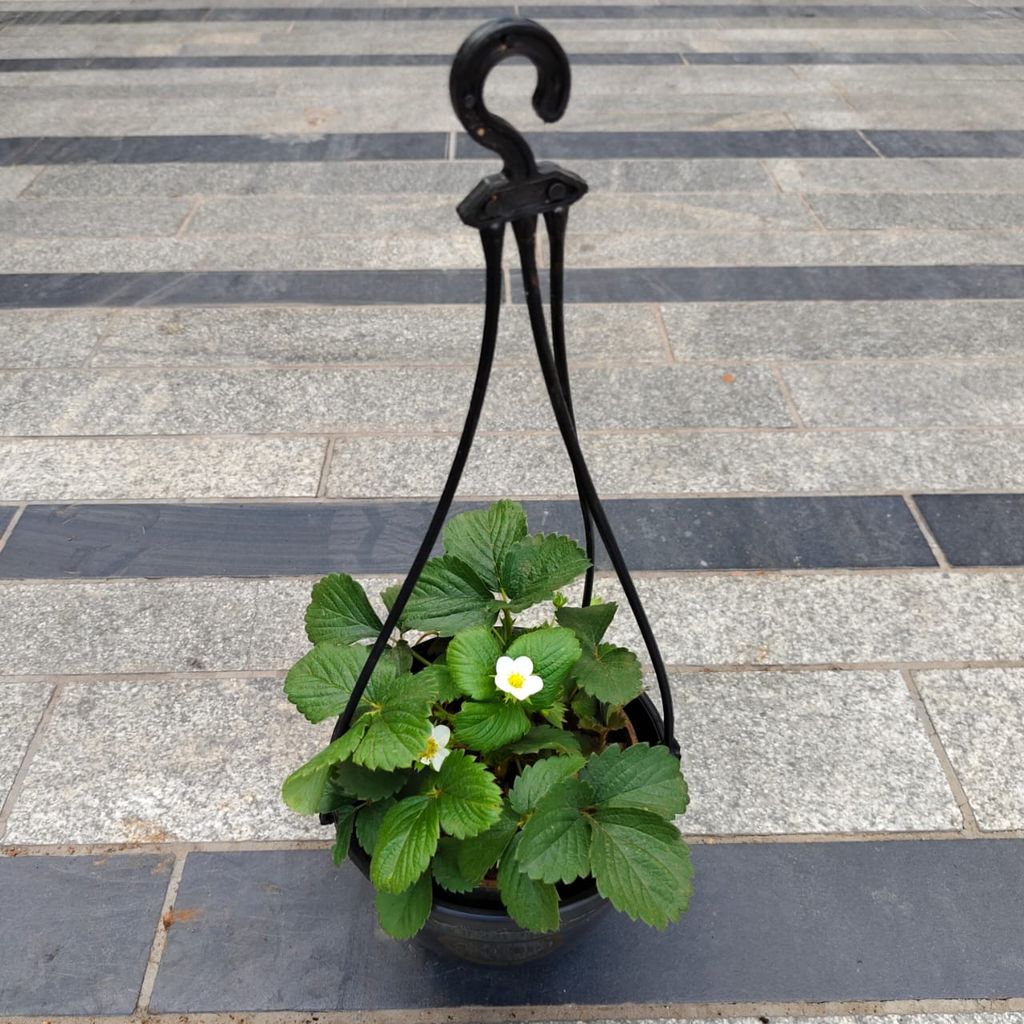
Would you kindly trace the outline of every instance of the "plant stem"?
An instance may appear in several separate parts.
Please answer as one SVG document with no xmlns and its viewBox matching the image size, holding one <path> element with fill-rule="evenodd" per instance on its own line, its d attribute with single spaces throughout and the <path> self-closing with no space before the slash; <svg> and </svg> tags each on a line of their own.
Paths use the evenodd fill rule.
<svg viewBox="0 0 1024 1024">
<path fill-rule="evenodd" d="M 429 667 L 434 664 L 414 649 L 410 647 L 410 652 L 413 658 L 425 666 Z"/>
<path fill-rule="evenodd" d="M 502 616 L 504 636 L 504 642 L 506 647 L 511 643 L 513 636 L 513 631 L 514 621 L 510 612 L 509 608 L 506 606 L 502 608 Z"/>
</svg>

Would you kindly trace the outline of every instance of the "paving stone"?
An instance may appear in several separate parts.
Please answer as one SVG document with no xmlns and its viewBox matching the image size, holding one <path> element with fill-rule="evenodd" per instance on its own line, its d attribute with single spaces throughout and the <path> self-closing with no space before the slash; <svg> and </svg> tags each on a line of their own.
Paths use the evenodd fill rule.
<svg viewBox="0 0 1024 1024">
<path fill-rule="evenodd" d="M 684 674 L 672 677 L 683 763 L 693 801 L 678 825 L 688 834 L 835 833 L 963 828 L 961 815 L 905 685 L 898 673 L 853 672 Z"/>
<path fill-rule="evenodd" d="M 642 578 L 636 581 L 668 664 L 749 666 L 851 663 L 1006 660 L 1019 658 L 1024 616 L 1024 581 L 1018 572 L 892 574 L 864 571 L 855 574 L 711 575 Z M 301 624 L 311 580 L 194 580 L 32 583 L 0 584 L 0 665 L 10 674 L 287 669 L 308 647 Z M 615 641 L 640 650 L 639 635 L 625 620 L 613 626 Z M 608 600 L 620 600 L 616 585 L 602 576 L 598 592 Z M 364 583 L 374 595 L 394 578 L 371 578 Z M 51 641 L 55 634 L 65 639 L 60 646 Z M 342 570 L 345 566 L 329 565 L 323 571 Z"/>
<path fill-rule="evenodd" d="M 44 710 L 52 695 L 53 687 L 45 684 L 35 683 L 10 683 L 0 685 L 0 808 L 4 804 Z"/>
<path fill-rule="evenodd" d="M 890 193 L 870 195 L 816 195 L 807 197 L 807 202 L 828 229 L 843 229 L 876 230 L 884 228 L 983 230 L 1006 228 L 1020 228 L 1024 222 L 1024 195 L 998 194 L 969 194 L 944 193 L 906 195 Z"/>
<path fill-rule="evenodd" d="M 49 843 L 279 840 L 323 835 L 316 820 L 293 814 L 279 799 L 282 779 L 329 740 L 331 722 L 313 728 L 285 699 L 280 678 L 110 682 L 69 685 L 36 753 L 8 826 L 6 841 L 13 843 Z M 64 802 L 54 803 L 53 792 L 60 791 Z M 75 807 L 75 815 L 67 815 L 68 803 Z"/>
<path fill-rule="evenodd" d="M 233 577 L 294 576 L 314 574 L 325 564 L 344 565 L 350 573 L 402 572 L 411 564 L 434 509 L 433 502 L 315 504 L 275 503 L 32 505 L 24 511 L 0 554 L 0 577 L 34 579 L 226 576 Z M 634 570 L 842 568 L 936 566 L 935 559 L 902 498 L 895 496 L 618 500 L 605 503 L 605 511 L 620 540 L 623 556 Z M 578 535 L 582 528 L 576 501 L 529 504 L 526 509 L 535 530 Z M 598 568 L 612 568 L 601 544 L 593 558 Z"/>
<path fill-rule="evenodd" d="M 173 861 L 169 855 L 96 856 L 67 857 L 0 857 L 0 937 L 5 953 L 0 962 L 0 1004 L 5 1015 L 77 1015 L 130 1014 L 135 1007 Z"/>
<path fill-rule="evenodd" d="M 986 157 L 1006 157 L 1015 158 L 1024 157 L 1024 132 L 1017 130 L 966 130 L 960 131 L 940 130 L 932 131 L 910 130 L 896 130 L 876 128 L 865 134 L 868 141 L 886 157 L 956 157 L 963 158 Z"/>
<path fill-rule="evenodd" d="M 942 494 L 918 496 L 918 505 L 952 565 L 1024 565 L 1024 535 L 1021 530 L 1024 513 L 1024 494 L 989 494 L 971 495 Z"/>
<path fill-rule="evenodd" d="M 892 302 L 824 302 L 667 304 L 661 307 L 669 339 L 677 359 L 821 360 L 887 358 L 938 358 L 1017 357 L 1020 353 L 1019 339 L 1024 328 L 1024 303 L 1015 301 L 965 302 Z"/>
<path fill-rule="evenodd" d="M 421 308 L 397 306 L 385 308 L 186 309 L 171 311 L 130 311 L 104 317 L 102 341 L 92 363 L 103 366 L 153 365 L 296 364 L 399 362 L 403 363 L 475 363 L 479 353 L 482 313 L 479 309 L 457 306 Z M 629 338 L 627 357 L 630 363 L 664 363 L 666 358 L 662 333 L 654 307 L 598 305 L 573 305 L 566 310 L 567 344 L 572 361 L 616 361 L 623 358 L 623 338 Z M 502 311 L 497 363 L 524 362 L 534 367 L 536 358 L 525 307 L 507 307 Z"/>
<path fill-rule="evenodd" d="M 1021 192 L 1024 176 L 1024 163 L 1018 160 L 962 159 L 903 159 L 898 158 L 879 161 L 817 160 L 777 160 L 766 163 L 767 169 L 783 191 L 810 193 L 856 192 L 860 193 L 973 192 Z M 38 179 L 29 191 L 34 192 L 40 183 Z"/>
<path fill-rule="evenodd" d="M 825 492 L 931 490 L 1024 489 L 1024 432 L 1017 430 L 937 429 L 906 431 L 877 430 L 850 433 L 774 431 L 655 433 L 621 435 L 583 434 L 582 443 L 594 479 L 602 496 L 638 494 Z M 456 436 L 405 438 L 340 438 L 335 445 L 328 481 L 328 494 L 338 498 L 438 496 L 456 448 Z M 576 491 L 559 435 L 483 435 L 476 438 L 459 494 L 477 496 L 571 495 Z"/>
<path fill-rule="evenodd" d="M 325 432 L 398 428 L 449 429 L 461 423 L 473 380 L 469 370 L 412 368 L 374 368 L 187 371 L 109 371 L 69 374 L 12 372 L 0 377 L 0 430 L 8 434 L 260 433 Z M 723 382 L 723 369 L 699 367 L 580 369 L 575 378 L 579 394 L 601 395 L 600 404 L 582 404 L 577 417 L 581 427 L 737 426 L 790 425 L 772 374 L 759 368 L 736 367 Z M 494 371 L 482 423 L 492 429 L 552 428 L 554 421 L 537 371 L 511 368 Z"/>
<path fill-rule="evenodd" d="M 29 186 L 38 173 L 38 169 L 32 168 L 2 167 L 0 171 L 0 201 L 7 200 L 13 200 Z"/>
<path fill-rule="evenodd" d="M 156 234 L 174 234 L 188 212 L 190 204 L 184 200 L 131 200 L 122 198 L 116 201 L 98 200 L 25 200 L 0 202 L 0 223 L 4 234 L 19 236 L 86 235 L 96 237 Z"/>
<path fill-rule="evenodd" d="M 488 1004 L 492 1006 L 644 1003 L 764 1002 L 993 997 L 1017 992 L 1021 939 L 1015 904 L 1005 896 L 1024 884 L 1019 840 L 946 840 L 940 841 L 700 845 L 692 851 L 698 887 L 690 910 L 681 923 L 661 933 L 609 913 L 580 946 L 523 967 L 494 970 L 437 958 L 413 944 L 395 944 L 374 927 L 371 888 L 350 864 L 337 871 L 324 851 L 193 853 L 187 859 L 178 904 L 204 908 L 204 914 L 171 929 L 153 995 L 152 1010 L 162 1012 L 408 1008 Z M 283 950 L 292 969 L 280 971 Z M 689 970 L 671 969 L 685 957 Z"/>
<path fill-rule="evenodd" d="M 48 501 L 127 499 L 315 496 L 327 444 L 322 439 L 253 438 L 235 439 L 205 438 L 173 439 L 63 438 L 58 440 L 36 439 L 0 439 L 0 500 Z"/>
<path fill-rule="evenodd" d="M 0 367 L 84 366 L 98 341 L 102 327 L 101 319 L 89 315 L 69 317 L 66 313 L 31 311 L 0 311 Z"/>
<path fill-rule="evenodd" d="M 915 673 L 915 678 L 940 738 L 982 829 L 1021 829 L 1024 825 L 1024 786 L 1018 769 L 1024 755 L 1024 734 L 1021 730 L 1021 708 L 1024 697 L 1024 669 L 991 669 L 987 670 L 933 671 Z"/>
<path fill-rule="evenodd" d="M 1016 425 L 1022 423 L 1021 389 L 1024 385 L 1024 367 L 1013 363 L 985 364 L 955 363 L 940 364 L 922 363 L 873 366 L 869 364 L 804 364 L 782 370 L 801 415 L 809 425 L 888 426 Z"/>
</svg>

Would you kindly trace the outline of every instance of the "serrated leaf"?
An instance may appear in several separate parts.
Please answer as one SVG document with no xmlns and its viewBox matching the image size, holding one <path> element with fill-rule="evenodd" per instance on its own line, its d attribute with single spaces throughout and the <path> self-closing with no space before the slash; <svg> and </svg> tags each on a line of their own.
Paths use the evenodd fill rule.
<svg viewBox="0 0 1024 1024">
<path fill-rule="evenodd" d="M 366 730 L 366 724 L 363 718 L 358 718 L 347 731 L 286 778 L 282 786 L 282 800 L 293 810 L 301 814 L 320 813 L 332 766 L 350 756 Z"/>
<path fill-rule="evenodd" d="M 500 863 L 497 880 L 501 899 L 513 920 L 521 927 L 534 932 L 551 932 L 559 929 L 558 894 L 555 885 L 531 879 L 520 867 L 517 856 L 522 837 L 521 833 L 515 837 Z"/>
<path fill-rule="evenodd" d="M 518 817 L 505 805 L 497 822 L 484 832 L 476 836 L 470 841 L 462 842 L 457 854 L 459 870 L 464 877 L 474 880 L 475 885 L 479 885 L 486 873 L 498 862 L 512 838 L 518 830 Z"/>
<path fill-rule="evenodd" d="M 325 577 L 313 586 L 311 602 L 305 614 L 306 633 L 313 644 L 325 642 L 343 645 L 351 644 L 363 639 L 376 638 L 382 627 L 382 623 L 370 603 L 361 585 L 347 574 L 332 574 Z"/>
<path fill-rule="evenodd" d="M 596 731 L 601 729 L 605 726 L 601 719 L 601 706 L 597 698 L 578 690 L 571 701 L 571 706 L 581 729 Z"/>
<path fill-rule="evenodd" d="M 458 862 L 458 854 L 463 842 L 450 837 L 442 837 L 431 865 L 433 876 L 439 885 L 450 892 L 457 893 L 463 893 L 471 891 L 476 885 L 476 880 L 463 875 Z"/>
<path fill-rule="evenodd" d="M 396 600 L 401 589 L 401 584 L 397 583 L 387 587 L 380 592 L 380 599 L 389 613 L 393 607 Z"/>
<path fill-rule="evenodd" d="M 536 753 L 546 750 L 554 750 L 567 754 L 579 754 L 581 750 L 579 741 L 573 733 L 550 725 L 536 725 L 521 739 L 500 750 L 500 756 L 521 755 Z"/>
<path fill-rule="evenodd" d="M 451 674 L 447 666 L 442 663 L 436 663 L 419 669 L 416 675 L 425 678 L 436 691 L 436 703 L 445 704 L 458 700 L 462 695 L 452 679 Z"/>
<path fill-rule="evenodd" d="M 687 907 L 692 889 L 692 873 L 688 851 L 675 826 L 652 812 L 637 809 L 603 807 L 594 812 L 592 822 L 591 867 L 598 889 L 617 909 L 658 929 L 677 919 Z"/>
<path fill-rule="evenodd" d="M 332 859 L 335 866 L 340 866 L 347 858 L 355 821 L 357 806 L 353 803 L 336 810 L 335 829 L 335 840 L 332 850 Z"/>
<path fill-rule="evenodd" d="M 344 761 L 333 767 L 331 781 L 352 797 L 362 800 L 373 801 L 381 800 L 398 792 L 411 776 L 407 770 L 390 771 L 372 770 L 351 761 Z"/>
<path fill-rule="evenodd" d="M 455 741 L 484 754 L 522 738 L 530 730 L 530 721 L 521 703 L 513 703 L 501 700 L 486 702 L 466 701 L 454 719 Z"/>
<path fill-rule="evenodd" d="M 538 804 L 532 816 L 523 827 L 523 840 L 518 853 L 521 868 L 533 879 L 550 883 L 561 881 L 567 883 L 590 872 L 590 817 L 582 812 L 593 805 L 593 792 L 587 784 L 577 779 L 570 778 L 554 786 Z"/>
<path fill-rule="evenodd" d="M 584 607 L 564 607 L 556 609 L 555 617 L 559 624 L 572 630 L 576 635 L 583 647 L 595 647 L 600 643 L 611 623 L 617 610 L 617 604 L 613 602 L 594 604 Z"/>
<path fill-rule="evenodd" d="M 375 904 L 381 928 L 392 937 L 398 939 L 410 939 L 422 928 L 429 916 L 432 906 L 433 893 L 430 872 L 425 872 L 412 886 L 398 894 L 380 891 L 375 894 Z"/>
<path fill-rule="evenodd" d="M 515 782 L 509 794 L 509 805 L 520 814 L 525 814 L 534 810 L 540 801 L 558 783 L 576 774 L 587 763 L 585 758 L 578 755 L 548 757 L 525 768 Z"/>
<path fill-rule="evenodd" d="M 573 669 L 573 678 L 580 688 L 605 703 L 621 707 L 640 694 L 643 688 L 642 668 L 635 654 L 627 649 L 608 644 L 600 644 L 597 648 L 584 650 Z"/>
<path fill-rule="evenodd" d="M 371 861 L 371 881 L 378 890 L 396 894 L 405 891 L 427 868 L 436 850 L 440 834 L 440 825 L 437 800 L 424 795 L 403 798 L 388 810 L 381 823 Z"/>
<path fill-rule="evenodd" d="M 485 831 L 499 819 L 502 805 L 501 791 L 492 773 L 463 750 L 452 750 L 435 776 L 428 776 L 424 783 L 437 802 L 441 825 L 448 834 L 460 839 L 469 838 Z"/>
<path fill-rule="evenodd" d="M 585 553 L 571 538 L 552 534 L 536 534 L 525 538 L 510 547 L 503 562 L 501 573 L 505 591 L 510 598 L 512 611 L 520 611 L 532 605 L 552 598 L 556 590 L 570 583 L 585 572 L 590 565 Z"/>
<path fill-rule="evenodd" d="M 527 656 L 532 660 L 534 673 L 543 680 L 543 689 L 525 700 L 526 706 L 539 709 L 549 707 L 562 697 L 564 681 L 580 656 L 580 645 L 572 631 L 563 627 L 537 629 L 520 635 L 510 644 L 506 654 L 512 658 Z"/>
<path fill-rule="evenodd" d="M 651 746 L 646 743 L 639 743 L 624 749 L 614 745 L 591 757 L 580 775 L 592 787 L 598 806 L 644 809 L 668 819 L 683 813 L 687 805 L 687 788 L 680 770 L 679 762 L 663 745 Z"/>
<path fill-rule="evenodd" d="M 452 518 L 445 526 L 443 537 L 445 555 L 457 559 L 471 568 L 494 593 L 502 589 L 500 571 L 509 549 L 527 534 L 527 521 L 525 511 L 519 503 L 503 499 L 484 509 L 465 512 Z"/>
<path fill-rule="evenodd" d="M 431 731 L 430 712 L 436 692 L 432 679 L 422 679 L 421 674 L 407 674 L 394 678 L 372 679 L 366 693 L 367 709 L 359 721 L 367 723 L 366 733 L 352 756 L 355 762 L 371 769 L 391 770 L 410 766 L 423 754 Z"/>
<path fill-rule="evenodd" d="M 548 707 L 541 709 L 541 715 L 548 723 L 556 727 L 560 728 L 564 725 L 567 708 L 564 702 L 560 701 L 556 701 Z"/>
<path fill-rule="evenodd" d="M 367 658 L 368 650 L 365 646 L 346 647 L 331 643 L 320 643 L 301 658 L 288 672 L 284 686 L 287 697 L 310 722 L 317 723 L 329 717 L 340 715 L 345 708 L 359 674 Z"/>
<path fill-rule="evenodd" d="M 388 812 L 397 802 L 392 796 L 383 800 L 366 805 L 358 812 L 355 823 L 356 836 L 360 845 L 366 853 L 372 855 L 374 851 L 381 823 Z"/>
<path fill-rule="evenodd" d="M 500 605 L 486 585 L 466 566 L 459 562 L 442 557 L 432 559 L 427 562 L 407 604 L 402 618 L 403 626 L 423 631 L 435 632 L 442 636 L 453 636 L 462 630 L 478 626 L 492 626 Z"/>
<path fill-rule="evenodd" d="M 446 662 L 452 681 L 461 694 L 480 700 L 494 697 L 500 692 L 495 685 L 496 662 L 503 652 L 501 646 L 490 626 L 480 626 L 458 632 L 450 642 L 446 656 Z"/>
</svg>

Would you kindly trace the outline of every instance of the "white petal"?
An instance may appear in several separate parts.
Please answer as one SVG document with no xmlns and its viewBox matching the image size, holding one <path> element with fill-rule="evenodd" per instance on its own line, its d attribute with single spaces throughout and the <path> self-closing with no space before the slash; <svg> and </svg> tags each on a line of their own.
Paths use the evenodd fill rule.
<svg viewBox="0 0 1024 1024">
<path fill-rule="evenodd" d="M 514 670 L 514 662 L 512 658 L 506 655 L 498 657 L 495 669 L 496 678 L 507 678 Z"/>
<path fill-rule="evenodd" d="M 514 659 L 512 670 L 510 671 L 521 674 L 524 678 L 532 674 L 534 670 L 534 666 L 532 660 L 527 656 L 521 656 Z"/>
<path fill-rule="evenodd" d="M 526 691 L 525 682 L 523 687 L 517 688 L 511 686 L 507 679 L 495 679 L 496 687 L 506 693 L 510 694 L 520 701 L 529 695 Z"/>
<path fill-rule="evenodd" d="M 439 724 L 432 727 L 432 737 L 441 748 L 445 748 L 450 740 L 451 734 L 451 730 L 447 725 Z"/>
<path fill-rule="evenodd" d="M 541 677 L 536 675 L 531 675 L 526 677 L 523 685 L 520 689 L 521 699 L 528 697 L 540 691 L 543 687 L 543 681 Z"/>
<path fill-rule="evenodd" d="M 430 760 L 433 770 L 438 771 L 440 770 L 442 765 L 451 752 L 447 747 L 441 747 Z"/>
</svg>

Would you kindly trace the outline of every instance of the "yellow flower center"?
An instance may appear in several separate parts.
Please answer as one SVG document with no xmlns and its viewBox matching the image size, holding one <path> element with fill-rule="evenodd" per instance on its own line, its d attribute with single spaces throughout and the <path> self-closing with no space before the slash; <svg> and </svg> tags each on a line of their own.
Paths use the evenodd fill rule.
<svg viewBox="0 0 1024 1024">
<path fill-rule="evenodd" d="M 525 679 L 523 675 L 519 673 L 511 673 L 508 678 L 508 682 L 511 687 L 518 689 L 524 685 Z"/>
<path fill-rule="evenodd" d="M 440 748 L 438 743 L 434 738 L 430 738 L 427 742 L 426 748 L 421 756 L 428 759 L 433 757 L 438 753 Z"/>
</svg>

